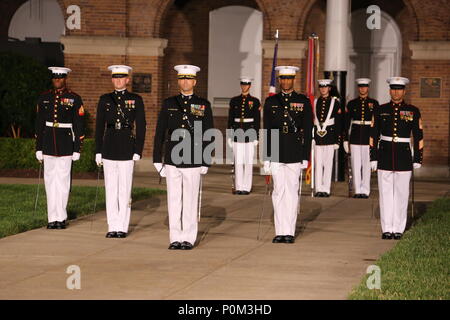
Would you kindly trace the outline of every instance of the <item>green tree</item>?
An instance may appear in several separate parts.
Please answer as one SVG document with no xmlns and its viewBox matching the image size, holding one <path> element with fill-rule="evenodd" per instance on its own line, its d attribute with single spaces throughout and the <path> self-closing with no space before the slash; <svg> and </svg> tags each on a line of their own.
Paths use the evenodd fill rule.
<svg viewBox="0 0 450 320">
<path fill-rule="evenodd" d="M 26 137 L 30 137 L 34 135 L 34 122 L 36 114 L 36 104 L 39 94 L 51 87 L 50 74 L 46 66 L 29 57 L 14 53 L 6 52 L 0 52 L 0 124 L 1 134 L 15 138 Z"/>
</svg>

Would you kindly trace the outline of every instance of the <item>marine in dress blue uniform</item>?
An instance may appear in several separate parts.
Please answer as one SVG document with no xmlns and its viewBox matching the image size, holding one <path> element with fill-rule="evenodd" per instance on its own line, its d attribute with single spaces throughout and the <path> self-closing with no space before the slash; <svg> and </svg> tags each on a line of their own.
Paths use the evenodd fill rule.
<svg viewBox="0 0 450 320">
<path fill-rule="evenodd" d="M 423 136 L 423 124 L 419 108 L 404 101 L 405 92 L 405 86 L 409 83 L 409 79 L 402 77 L 392 77 L 387 79 L 390 89 L 391 101 L 375 109 L 372 119 L 370 143 L 371 170 L 377 170 L 380 207 L 380 217 L 382 232 L 382 239 L 401 239 L 406 226 L 409 191 L 409 185 L 413 170 L 422 167 L 424 145 Z"/>
<path fill-rule="evenodd" d="M 367 78 L 360 78 L 355 80 L 358 85 L 359 97 L 348 102 L 346 109 L 346 132 L 348 132 L 348 141 L 344 141 L 344 147 L 346 152 L 350 152 L 354 192 L 354 198 L 368 198 L 370 193 L 370 179 L 371 175 L 369 142 L 370 134 L 370 128 L 373 111 L 380 106 L 378 101 L 369 97 L 369 85 L 371 80 Z M 350 151 L 349 149 L 348 142 L 350 143 Z"/>
<path fill-rule="evenodd" d="M 80 96 L 66 87 L 66 78 L 71 69 L 62 67 L 50 67 L 52 74 L 53 89 L 40 95 L 37 104 L 37 115 L 35 125 L 36 149 L 36 158 L 44 163 L 44 180 L 47 199 L 48 229 L 62 229 L 66 228 L 67 210 L 67 204 L 70 190 L 72 161 L 79 161 L 84 134 L 83 118 L 84 114 L 83 102 Z"/>
<path fill-rule="evenodd" d="M 101 96 L 98 103 L 96 119 L 96 163 L 104 167 L 106 205 L 108 227 L 107 238 L 125 238 L 128 232 L 131 210 L 131 198 L 134 164 L 141 159 L 145 140 L 146 126 L 144 103 L 142 97 L 127 90 L 126 86 L 129 82 L 129 73 L 133 68 L 123 65 L 113 65 L 108 67 L 111 72 L 114 91 Z"/>
<path fill-rule="evenodd" d="M 194 93 L 194 88 L 196 84 L 196 75 L 200 68 L 192 65 L 178 65 L 173 68 L 178 72 L 178 82 L 180 94 L 164 99 L 158 118 L 154 140 L 153 161 L 156 169 L 162 177 L 166 177 L 169 223 L 169 238 L 170 244 L 168 250 L 191 250 L 194 246 L 198 231 L 199 199 L 201 185 L 201 175 L 206 174 L 211 163 L 211 157 L 203 154 L 209 142 L 202 139 L 205 132 L 213 127 L 213 118 L 210 102 Z M 185 147 L 178 150 L 180 143 Z"/>
<path fill-rule="evenodd" d="M 276 66 L 279 76 L 281 92 L 267 98 L 264 105 L 263 123 L 267 133 L 265 145 L 264 171 L 268 174 L 272 174 L 274 186 L 272 199 L 274 210 L 275 234 L 272 243 L 294 243 L 299 199 L 300 175 L 302 170 L 307 168 L 310 156 L 312 136 L 312 109 L 309 99 L 304 95 L 294 91 L 294 79 L 299 68 L 294 66 Z M 279 133 L 278 139 L 272 139 L 271 134 L 274 130 Z"/>
<path fill-rule="evenodd" d="M 233 136 L 227 140 L 228 145 L 233 149 L 235 176 L 235 194 L 242 195 L 249 195 L 252 188 L 253 162 L 254 152 L 255 148 L 258 144 L 259 131 L 260 127 L 260 118 L 261 105 L 259 99 L 250 95 L 250 89 L 252 80 L 249 76 L 240 78 L 241 94 L 231 99 L 229 104 L 229 108 L 227 129 L 232 130 Z"/>
</svg>

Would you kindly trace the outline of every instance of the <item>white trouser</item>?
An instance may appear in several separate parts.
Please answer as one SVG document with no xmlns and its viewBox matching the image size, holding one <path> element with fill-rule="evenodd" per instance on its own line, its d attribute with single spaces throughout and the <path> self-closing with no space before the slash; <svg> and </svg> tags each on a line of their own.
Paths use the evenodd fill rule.
<svg viewBox="0 0 450 320">
<path fill-rule="evenodd" d="M 67 219 L 67 206 L 70 188 L 72 156 L 64 156 L 60 157 L 44 155 L 43 157 L 44 165 L 44 179 L 47 201 L 48 222 L 60 221 L 61 222 Z"/>
<path fill-rule="evenodd" d="M 380 216 L 382 231 L 384 232 L 399 233 L 403 233 L 405 229 L 407 220 L 407 213 L 409 193 L 409 184 L 411 176 L 411 171 L 398 171 L 396 172 L 392 171 L 378 170 L 379 201 L 380 205 Z"/>
<path fill-rule="evenodd" d="M 134 162 L 133 160 L 120 161 L 103 159 L 105 187 L 106 208 L 108 227 L 108 231 L 125 232 L 127 234 L 130 220 L 131 206 L 131 197 Z"/>
<path fill-rule="evenodd" d="M 297 216 L 299 181 L 299 177 L 301 169 L 301 163 L 285 163 L 271 162 L 271 168 L 274 186 L 272 197 L 274 212 L 275 231 L 276 235 L 289 235 L 294 236 L 295 232 Z"/>
<path fill-rule="evenodd" d="M 198 223 L 198 201 L 201 172 L 201 167 L 191 168 L 178 168 L 172 165 L 165 165 L 166 171 L 167 196 L 168 202 L 169 224 L 169 231 L 170 243 L 177 241 L 181 242 L 186 241 L 194 245 L 197 237 Z"/>
<path fill-rule="evenodd" d="M 370 158 L 370 154 L 369 145 L 358 145 L 350 144 L 351 159 L 351 163 L 354 189 L 356 194 L 361 194 L 370 195 L 370 181 L 371 175 Z"/>
<path fill-rule="evenodd" d="M 334 152 L 334 145 L 315 145 L 314 153 L 315 169 L 314 167 L 315 175 L 315 192 L 323 192 L 330 193 L 332 173 Z"/>
<path fill-rule="evenodd" d="M 234 142 L 233 145 L 234 160 L 235 176 L 235 189 L 238 191 L 251 191 L 252 185 L 253 162 L 254 150 L 254 146 L 253 142 L 243 143 L 238 142 Z"/>
</svg>

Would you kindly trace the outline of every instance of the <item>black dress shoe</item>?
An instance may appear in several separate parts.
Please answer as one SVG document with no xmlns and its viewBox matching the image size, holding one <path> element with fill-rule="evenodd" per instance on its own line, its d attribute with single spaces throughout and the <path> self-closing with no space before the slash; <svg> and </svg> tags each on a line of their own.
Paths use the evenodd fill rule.
<svg viewBox="0 0 450 320">
<path fill-rule="evenodd" d="M 191 250 L 193 247 L 194 246 L 190 243 L 186 241 L 183 241 L 181 244 L 181 248 L 179 249 L 184 250 Z"/>
<path fill-rule="evenodd" d="M 241 194 L 244 195 L 248 195 L 251 193 L 248 191 L 241 191 Z"/>
<path fill-rule="evenodd" d="M 369 195 L 365 194 L 361 194 L 361 198 L 368 199 L 369 197 Z"/>
<path fill-rule="evenodd" d="M 360 198 L 360 194 L 355 194 L 354 193 L 353 198 Z"/>
<path fill-rule="evenodd" d="M 172 242 L 169 247 L 168 249 L 170 250 L 174 250 L 181 249 L 181 245 L 182 245 L 180 242 L 176 241 L 174 242 Z"/>
<path fill-rule="evenodd" d="M 65 221 L 56 221 L 55 226 L 56 229 L 65 229 L 66 227 Z"/>
<path fill-rule="evenodd" d="M 316 192 L 314 196 L 315 197 L 322 197 L 322 193 L 320 192 Z"/>
<path fill-rule="evenodd" d="M 382 239 L 391 239 L 393 238 L 393 234 L 389 232 L 386 232 L 382 234 Z"/>
<path fill-rule="evenodd" d="M 240 195 L 242 194 L 242 191 L 238 190 L 234 193 Z"/>
<path fill-rule="evenodd" d="M 395 233 L 393 237 L 394 237 L 395 240 L 400 240 L 402 237 L 402 233 Z"/>
<path fill-rule="evenodd" d="M 274 237 L 272 241 L 272 243 L 284 243 L 285 241 L 285 237 L 280 235 L 278 235 Z"/>
<path fill-rule="evenodd" d="M 324 191 L 323 196 L 324 197 L 330 197 L 330 194 L 329 193 L 325 193 Z"/>
<path fill-rule="evenodd" d="M 108 232 L 105 237 L 108 238 L 117 238 L 117 232 L 113 231 L 114 232 Z"/>
<path fill-rule="evenodd" d="M 294 243 L 295 241 L 295 237 L 290 235 L 286 235 L 284 238 L 284 243 Z"/>
<path fill-rule="evenodd" d="M 127 233 L 123 232 L 117 232 L 117 238 L 126 238 L 127 237 Z"/>
<path fill-rule="evenodd" d="M 47 224 L 47 229 L 56 229 L 56 221 L 54 221 Z"/>
</svg>

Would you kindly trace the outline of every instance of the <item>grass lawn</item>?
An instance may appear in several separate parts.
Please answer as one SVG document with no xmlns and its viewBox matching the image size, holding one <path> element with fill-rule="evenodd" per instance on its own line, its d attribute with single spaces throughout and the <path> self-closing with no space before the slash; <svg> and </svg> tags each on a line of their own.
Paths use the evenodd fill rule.
<svg viewBox="0 0 450 320">
<path fill-rule="evenodd" d="M 36 189 L 37 185 L 2 184 L 0 187 L 0 238 L 4 237 L 47 225 L 46 198 L 43 183 L 39 188 L 39 198 L 36 212 L 34 212 Z M 76 186 L 72 186 L 67 209 L 69 218 L 72 219 L 93 213 L 96 191 L 96 187 Z M 165 193 L 165 191 L 156 189 L 144 188 L 133 188 L 132 197 L 133 201 L 144 199 L 159 194 Z M 96 211 L 100 211 L 105 209 L 105 189 L 101 185 L 98 190 L 98 198 L 96 206 Z"/>
<path fill-rule="evenodd" d="M 386 253 L 374 264 L 381 268 L 381 289 L 369 290 L 366 285 L 366 281 L 369 275 L 364 278 L 359 286 L 353 289 L 348 299 L 376 299 L 439 300 L 450 300 L 450 198 L 435 200 L 427 211 L 404 236 L 393 249 Z"/>
</svg>

